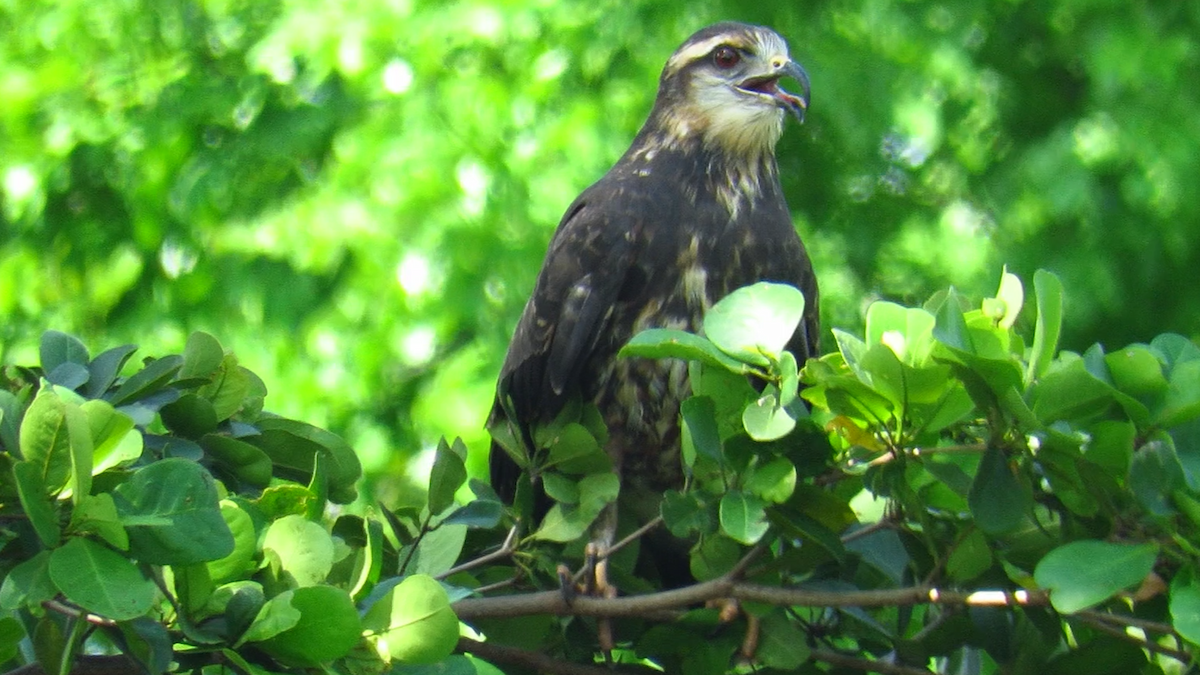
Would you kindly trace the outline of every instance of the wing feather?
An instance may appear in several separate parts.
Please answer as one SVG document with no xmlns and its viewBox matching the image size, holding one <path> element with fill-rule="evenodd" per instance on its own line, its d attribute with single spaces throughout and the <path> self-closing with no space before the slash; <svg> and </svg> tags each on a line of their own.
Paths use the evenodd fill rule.
<svg viewBox="0 0 1200 675">
<path fill-rule="evenodd" d="M 624 281 L 634 263 L 633 224 L 627 215 L 613 207 L 621 202 L 608 194 L 602 181 L 583 193 L 569 209 L 554 236 L 531 297 L 520 318 L 503 365 L 488 426 L 507 425 L 523 441 L 526 453 L 532 446 L 532 425 L 553 419 L 562 409 L 571 395 L 579 393 L 579 379 L 609 321 Z M 493 485 L 503 497 L 510 498 L 520 471 L 508 454 L 493 447 L 490 463 Z"/>
</svg>

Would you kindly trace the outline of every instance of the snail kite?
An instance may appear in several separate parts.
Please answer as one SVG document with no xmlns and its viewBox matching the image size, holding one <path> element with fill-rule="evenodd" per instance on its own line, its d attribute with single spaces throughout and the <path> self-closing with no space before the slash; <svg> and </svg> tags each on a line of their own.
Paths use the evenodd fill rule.
<svg viewBox="0 0 1200 675">
<path fill-rule="evenodd" d="M 532 294 L 520 318 L 500 374 L 488 428 L 505 425 L 511 437 L 532 439 L 531 427 L 553 420 L 573 396 L 594 402 L 609 429 L 606 449 L 621 480 L 621 505 L 632 496 L 652 497 L 655 510 L 662 490 L 681 487 L 679 405 L 689 394 L 686 363 L 680 361 L 616 358 L 617 351 L 636 333 L 653 327 L 699 331 L 705 311 L 729 292 L 757 281 L 788 282 L 803 291 L 807 301 L 803 319 L 787 347 L 801 363 L 816 352 L 818 332 L 817 285 L 808 255 L 796 232 L 781 187 L 774 151 L 788 112 L 802 122 L 810 97 L 807 73 L 790 59 L 785 41 L 771 29 L 738 23 L 719 23 L 690 36 L 666 62 L 648 120 L 618 162 L 569 206 L 553 237 Z M 495 441 L 489 458 L 493 485 L 505 500 L 513 500 L 520 469 Z M 591 540 L 602 551 L 612 544 L 616 528 L 616 507 L 610 507 L 592 525 Z M 779 86 L 783 77 L 799 82 L 801 94 L 792 94 Z"/>
</svg>

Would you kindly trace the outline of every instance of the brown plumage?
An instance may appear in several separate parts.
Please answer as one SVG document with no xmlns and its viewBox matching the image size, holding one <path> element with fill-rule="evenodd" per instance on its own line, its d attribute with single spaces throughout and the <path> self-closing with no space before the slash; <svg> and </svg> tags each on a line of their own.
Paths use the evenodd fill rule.
<svg viewBox="0 0 1200 675">
<path fill-rule="evenodd" d="M 670 58 L 661 75 L 658 95 L 648 119 L 629 149 L 605 176 L 583 192 L 567 209 L 552 240 L 531 298 L 523 311 L 501 371 L 488 428 L 506 425 L 513 436 L 529 439 L 534 426 L 554 419 L 573 395 L 595 402 L 609 429 L 608 451 L 621 478 L 622 502 L 632 493 L 654 494 L 683 484 L 679 452 L 679 405 L 689 395 L 684 362 L 616 359 L 616 353 L 636 332 L 657 326 L 699 331 L 705 310 L 732 290 L 762 280 L 790 283 L 803 291 L 807 300 L 804 318 L 788 346 L 799 362 L 816 353 L 818 330 L 817 285 L 807 253 L 796 232 L 780 184 L 774 150 L 787 112 L 802 120 L 808 101 L 808 77 L 788 56 L 786 42 L 768 28 L 724 22 L 704 29 L 689 38 Z M 520 469 L 495 442 L 490 460 L 493 485 L 503 498 L 512 500 Z M 612 544 L 616 508 L 608 509 L 593 527 L 592 538 L 602 547 Z M 776 85 L 783 76 L 799 81 L 804 92 L 797 97 Z M 508 413 L 500 401 L 511 400 Z"/>
</svg>

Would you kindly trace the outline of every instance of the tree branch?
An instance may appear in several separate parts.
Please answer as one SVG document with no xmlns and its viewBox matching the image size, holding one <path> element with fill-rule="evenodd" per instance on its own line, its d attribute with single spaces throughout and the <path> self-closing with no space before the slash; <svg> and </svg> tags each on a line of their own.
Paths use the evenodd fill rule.
<svg viewBox="0 0 1200 675">
<path fill-rule="evenodd" d="M 559 590 L 486 598 L 467 598 L 453 604 L 454 611 L 463 620 L 491 617 L 511 617 L 542 614 L 605 617 L 643 617 L 656 612 L 683 608 L 719 598 L 729 598 L 778 606 L 854 607 L 877 607 L 931 603 L 954 605 L 993 606 L 1041 605 L 1048 603 L 1048 594 L 1038 591 L 943 591 L 935 588 L 921 587 L 881 590 L 830 591 L 801 588 L 786 588 L 736 581 L 728 576 L 678 589 L 610 599 L 579 596 L 568 605 Z"/>
</svg>

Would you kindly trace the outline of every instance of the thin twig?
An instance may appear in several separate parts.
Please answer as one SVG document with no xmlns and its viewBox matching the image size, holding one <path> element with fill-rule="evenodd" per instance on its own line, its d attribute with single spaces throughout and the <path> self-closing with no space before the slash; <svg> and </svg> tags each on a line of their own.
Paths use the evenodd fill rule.
<svg viewBox="0 0 1200 675">
<path fill-rule="evenodd" d="M 622 549 L 659 526 L 664 522 L 663 517 L 659 515 L 611 546 L 606 553 L 605 557 L 613 555 Z"/>
<path fill-rule="evenodd" d="M 986 444 L 964 444 L 960 445 L 938 446 L 912 448 L 909 453 L 916 456 L 938 454 L 950 454 L 959 453 L 976 454 L 981 453 L 987 449 Z"/>
<path fill-rule="evenodd" d="M 829 663 L 837 667 L 877 673 L 884 675 L 933 675 L 931 671 L 926 669 L 895 664 L 845 655 L 827 650 L 814 650 L 811 654 L 812 659 Z"/>
<path fill-rule="evenodd" d="M 1163 634 L 1175 634 L 1175 628 L 1167 623 L 1156 622 L 1127 615 L 1110 613 L 1093 610 L 1082 610 L 1072 615 L 1080 618 L 1097 620 L 1112 624 L 1137 628 L 1151 632 Z"/>
<path fill-rule="evenodd" d="M 412 560 L 422 539 L 431 529 L 429 526 L 432 520 L 432 514 L 428 514 L 422 523 L 418 533 L 413 541 L 409 546 L 408 551 L 403 562 L 399 565 L 398 572 L 401 576 L 404 574 Z"/>
<path fill-rule="evenodd" d="M 499 549 L 452 568 L 435 576 L 435 579 L 441 580 L 458 573 L 467 571 L 503 558 L 507 557 L 512 553 L 518 530 L 517 526 L 513 526 L 510 530 L 505 540 Z"/>
<path fill-rule="evenodd" d="M 663 517 L 659 515 L 603 551 L 596 557 L 595 562 L 598 563 L 608 558 L 659 526 L 664 522 Z M 584 565 L 572 575 L 572 579 L 576 584 L 582 581 L 589 568 L 589 564 L 585 561 Z"/>
<path fill-rule="evenodd" d="M 484 594 L 497 590 L 499 590 L 513 586 L 517 583 L 518 579 L 514 575 L 514 577 L 490 584 L 479 587 L 473 590 L 475 593 Z"/>
<path fill-rule="evenodd" d="M 880 530 L 890 528 L 893 524 L 887 520 L 880 520 L 843 535 L 840 538 L 843 544 L 874 533 Z"/>
<path fill-rule="evenodd" d="M 1191 655 L 1184 651 L 1160 645 L 1154 641 L 1137 637 L 1129 634 L 1122 628 L 1106 622 L 1089 616 L 1083 616 L 1075 615 L 1081 620 L 1096 630 L 1131 643 L 1149 651 L 1170 657 L 1185 664 L 1191 663 L 1192 659 Z"/>
<path fill-rule="evenodd" d="M 641 675 L 660 672 L 647 667 L 624 664 L 607 666 L 598 666 L 565 662 L 540 653 L 466 638 L 460 638 L 456 650 L 460 652 L 470 653 L 498 665 L 514 665 L 549 675 L 611 675 L 624 673 Z"/>
<path fill-rule="evenodd" d="M 77 619 L 81 619 L 86 622 L 98 626 L 104 626 L 109 627 L 117 625 L 117 622 L 100 616 L 88 613 L 83 609 L 67 605 L 57 600 L 46 600 L 41 603 L 45 609 Z"/>
<path fill-rule="evenodd" d="M 730 579 L 741 579 L 744 575 L 748 566 L 765 551 L 766 545 L 761 541 L 754 545 L 730 570 L 725 576 Z"/>
</svg>

